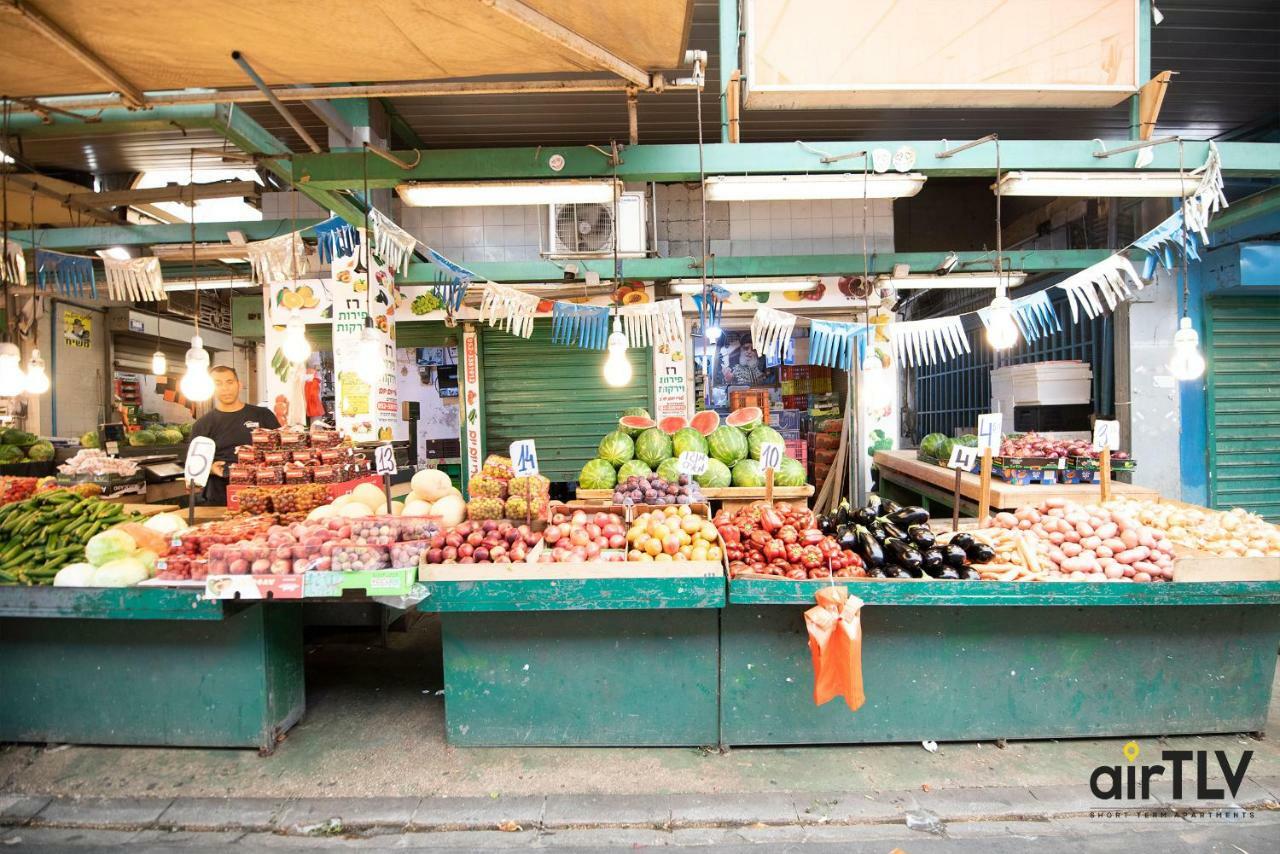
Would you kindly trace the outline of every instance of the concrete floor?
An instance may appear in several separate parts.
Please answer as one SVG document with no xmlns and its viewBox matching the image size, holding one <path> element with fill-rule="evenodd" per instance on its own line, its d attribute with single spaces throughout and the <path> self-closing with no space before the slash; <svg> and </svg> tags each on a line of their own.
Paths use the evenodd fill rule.
<svg viewBox="0 0 1280 854">
<path fill-rule="evenodd" d="M 933 754 L 916 745 L 736 749 L 724 754 L 694 749 L 640 749 L 454 748 L 444 744 L 438 621 L 425 616 L 408 631 L 390 634 L 390 647 L 382 648 L 376 634 L 359 630 L 330 635 L 308 647 L 307 714 L 269 758 L 248 750 L 222 750 L 12 745 L 0 746 L 0 792 L 69 796 L 292 798 L 335 797 L 506 797 L 563 793 L 648 795 L 721 793 L 927 791 L 954 788 L 1084 786 L 1094 766 L 1121 762 L 1122 739 L 1010 742 L 1004 750 L 991 743 L 944 744 Z M 1255 750 L 1248 777 L 1280 779 L 1280 691 L 1276 691 L 1270 715 L 1272 739 L 1260 740 L 1238 735 L 1169 738 L 1163 744 L 1191 749 Z M 1153 739 L 1139 741 L 1144 751 L 1158 747 Z"/>
</svg>

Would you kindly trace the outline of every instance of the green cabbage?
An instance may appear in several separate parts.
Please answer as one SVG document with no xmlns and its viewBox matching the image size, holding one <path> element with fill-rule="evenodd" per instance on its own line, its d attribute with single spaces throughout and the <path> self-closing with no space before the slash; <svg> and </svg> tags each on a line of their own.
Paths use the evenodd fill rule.
<svg viewBox="0 0 1280 854">
<path fill-rule="evenodd" d="M 920 441 L 919 451 L 925 455 L 938 460 L 949 460 L 953 441 L 943 433 L 932 433 L 927 435 Z"/>
<path fill-rule="evenodd" d="M 27 450 L 27 456 L 30 460 L 40 462 L 52 460 L 54 456 L 54 449 L 51 443 L 47 441 L 41 440 L 30 446 Z"/>
<path fill-rule="evenodd" d="M 133 556 L 137 548 L 137 544 L 133 537 L 123 530 L 111 529 L 97 534 L 91 538 L 86 545 L 85 550 L 86 559 L 94 565 L 100 567 L 111 561 Z"/>
</svg>

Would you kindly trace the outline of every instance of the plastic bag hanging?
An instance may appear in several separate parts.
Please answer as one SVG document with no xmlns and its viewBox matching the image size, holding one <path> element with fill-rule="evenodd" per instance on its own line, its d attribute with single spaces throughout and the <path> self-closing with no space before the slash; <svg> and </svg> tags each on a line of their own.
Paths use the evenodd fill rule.
<svg viewBox="0 0 1280 854">
<path fill-rule="evenodd" d="M 864 603 L 856 597 L 850 597 L 847 588 L 832 585 L 820 588 L 815 594 L 817 605 L 807 610 L 804 615 L 814 672 L 814 704 L 820 706 L 837 697 L 843 697 L 850 710 L 855 711 L 865 703 L 862 669 L 862 634 L 860 620 L 860 610 Z"/>
<path fill-rule="evenodd" d="M 167 298 L 164 286 L 159 258 L 149 257 L 118 259 L 108 257 L 99 250 L 104 265 L 108 296 L 113 299 L 137 301 L 159 301 Z"/>
<path fill-rule="evenodd" d="M 410 260 L 417 244 L 417 239 L 401 228 L 388 217 L 375 208 L 369 211 L 369 220 L 375 254 L 394 271 L 398 272 L 403 276 L 408 274 Z"/>
<path fill-rule="evenodd" d="M 314 226 L 320 262 L 332 264 L 335 258 L 353 256 L 360 243 L 359 231 L 340 217 L 334 216 Z"/>
<path fill-rule="evenodd" d="M 294 232 L 273 238 L 248 243 L 246 249 L 253 280 L 261 284 L 268 284 L 280 281 L 290 281 L 310 276 L 310 263 L 306 253 L 306 245 Z"/>
<path fill-rule="evenodd" d="M 27 280 L 25 258 L 22 246 L 15 241 L 6 240 L 3 247 L 3 254 L 0 258 L 0 280 L 21 287 L 26 286 Z"/>
<path fill-rule="evenodd" d="M 753 350 L 767 359 L 771 357 L 781 360 L 785 357 L 790 347 L 797 316 L 761 305 L 755 313 L 751 329 Z"/>
<path fill-rule="evenodd" d="M 48 250 L 36 249 L 35 262 L 39 287 L 44 290 L 54 285 L 65 296 L 89 297 L 98 298 L 93 259 L 87 256 L 72 255 Z"/>
</svg>

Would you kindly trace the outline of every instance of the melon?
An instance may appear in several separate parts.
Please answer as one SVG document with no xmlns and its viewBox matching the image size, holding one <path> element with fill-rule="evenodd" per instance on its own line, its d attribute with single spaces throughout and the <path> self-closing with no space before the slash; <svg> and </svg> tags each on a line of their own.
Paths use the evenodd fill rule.
<svg viewBox="0 0 1280 854">
<path fill-rule="evenodd" d="M 605 460 L 597 458 L 589 461 L 584 465 L 579 475 L 579 486 L 583 489 L 613 489 L 617 481 L 617 474 L 615 468 Z"/>
<path fill-rule="evenodd" d="M 427 469 L 421 470 L 414 474 L 411 480 L 411 488 L 414 495 L 419 498 L 429 502 L 438 500 L 452 488 L 452 483 L 447 473 L 439 469 Z"/>
<path fill-rule="evenodd" d="M 616 468 L 626 462 L 632 460 L 635 456 L 635 449 L 633 439 L 621 429 L 608 434 L 603 438 L 598 447 L 598 458 L 605 460 Z"/>
<path fill-rule="evenodd" d="M 707 438 L 709 454 L 727 466 L 732 466 L 748 456 L 749 448 L 747 439 L 743 432 L 730 425 L 722 425 L 713 432 L 711 436 Z"/>
<path fill-rule="evenodd" d="M 645 430 L 652 428 L 656 426 L 655 422 L 647 416 L 635 415 L 625 415 L 618 420 L 618 429 L 633 438 L 637 436 Z"/>
<path fill-rule="evenodd" d="M 671 437 L 659 428 L 651 428 L 643 433 L 636 439 L 634 449 L 636 458 L 640 459 L 652 467 L 659 465 L 666 458 L 673 456 Z"/>
<path fill-rule="evenodd" d="M 774 486 L 785 487 L 799 487 L 805 485 L 807 473 L 804 465 L 792 457 L 784 456 L 778 469 L 775 473 Z"/>
<path fill-rule="evenodd" d="M 630 476 L 646 477 L 654 473 L 649 465 L 641 460 L 633 459 L 623 463 L 618 469 L 617 476 L 618 482 L 626 481 Z"/>
<path fill-rule="evenodd" d="M 692 427 L 684 427 L 677 431 L 672 437 L 673 456 L 677 458 L 683 453 L 690 452 L 707 453 L 707 442 L 705 437 Z"/>
<path fill-rule="evenodd" d="M 673 436 L 678 431 L 688 426 L 687 420 L 682 417 L 676 416 L 660 419 L 657 426 L 660 430 L 669 436 Z"/>
<path fill-rule="evenodd" d="M 732 477 L 730 468 L 715 458 L 708 458 L 707 467 L 703 474 L 695 476 L 695 481 L 702 487 L 707 489 L 718 488 L 728 488 L 732 482 Z"/>
<path fill-rule="evenodd" d="M 776 430 L 770 427 L 762 425 L 750 433 L 748 437 L 749 457 L 754 460 L 759 460 L 764 444 L 770 444 L 785 445 L 783 436 Z"/>
<path fill-rule="evenodd" d="M 743 407 L 731 413 L 725 420 L 726 424 L 737 428 L 748 434 L 762 423 L 763 411 L 760 407 Z"/>
<path fill-rule="evenodd" d="M 704 410 L 697 412 L 690 422 L 689 426 L 696 430 L 704 436 L 709 436 L 720 424 L 720 417 L 718 413 L 713 410 Z"/>
<path fill-rule="evenodd" d="M 732 467 L 732 483 L 734 487 L 758 488 L 765 485 L 764 473 L 759 463 L 751 459 L 742 459 Z"/>
<path fill-rule="evenodd" d="M 664 480 L 669 483 L 673 483 L 677 482 L 680 474 L 679 469 L 679 462 L 678 458 L 673 456 L 662 461 L 657 467 L 655 473 Z"/>
</svg>

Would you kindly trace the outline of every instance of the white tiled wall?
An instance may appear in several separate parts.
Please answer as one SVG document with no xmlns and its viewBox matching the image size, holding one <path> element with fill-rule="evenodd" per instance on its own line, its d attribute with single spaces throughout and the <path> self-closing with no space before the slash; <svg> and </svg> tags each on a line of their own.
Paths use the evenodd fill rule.
<svg viewBox="0 0 1280 854">
<path fill-rule="evenodd" d="M 446 257 L 459 262 L 537 260 L 540 248 L 539 228 L 546 229 L 541 220 L 547 216 L 546 206 L 513 206 L 430 208 L 414 207 L 397 204 L 393 214 L 401 226 Z"/>
<path fill-rule="evenodd" d="M 330 212 L 298 192 L 279 192 L 263 193 L 261 197 L 261 207 L 263 219 L 291 219 L 295 217 L 302 219 L 327 218 Z M 296 213 L 293 207 L 296 203 Z"/>
</svg>

